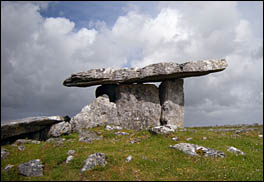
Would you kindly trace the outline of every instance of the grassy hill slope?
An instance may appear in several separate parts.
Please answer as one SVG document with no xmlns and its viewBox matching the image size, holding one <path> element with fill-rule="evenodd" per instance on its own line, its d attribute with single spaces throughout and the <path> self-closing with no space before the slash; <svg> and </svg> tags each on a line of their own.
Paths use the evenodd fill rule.
<svg viewBox="0 0 264 182">
<path fill-rule="evenodd" d="M 242 181 L 247 181 L 256 180 L 263 181 L 263 138 L 258 136 L 263 133 L 263 125 L 259 126 L 245 126 L 257 129 L 237 134 L 233 131 L 225 132 L 209 131 L 210 128 L 216 129 L 220 127 L 204 127 L 189 128 L 185 131 L 178 131 L 168 136 L 157 135 L 153 135 L 146 131 L 121 130 L 129 133 L 129 135 L 119 136 L 113 134 L 117 131 L 107 131 L 102 127 L 91 129 L 98 132 L 104 139 L 87 143 L 78 142 L 78 134 L 74 133 L 67 136 L 62 137 L 66 139 L 62 145 L 58 145 L 53 143 L 42 142 L 39 144 L 24 144 L 26 150 L 22 151 L 11 145 L 1 146 L 11 153 L 6 159 L 1 159 L 1 181 L 15 180 L 19 181 L 58 180 L 139 180 L 174 180 L 178 181 L 191 180 L 200 180 L 221 181 L 225 180 Z M 180 151 L 167 147 L 172 145 L 183 142 L 196 144 L 225 152 L 226 158 L 218 158 L 190 156 Z M 40 159 L 44 165 L 43 176 L 39 177 L 26 177 L 18 174 L 18 165 L 33 159 Z M 104 167 L 98 167 L 92 170 L 81 173 L 80 170 L 83 166 L 86 158 L 96 152 L 103 152 L 107 157 L 107 165 Z M 229 146 L 233 146 L 241 150 L 247 154 L 244 156 L 233 154 L 226 151 Z M 74 159 L 68 164 L 65 163 L 68 150 L 75 150 Z M 128 164 L 125 160 L 128 155 L 132 155 L 133 159 Z M 10 163 L 15 166 L 7 171 L 3 169 Z M 140 142 L 132 144 L 128 141 L 140 138 Z M 178 137 L 179 141 L 173 141 L 171 137 Z M 190 136 L 192 140 L 186 141 Z M 206 141 L 202 137 L 207 137 Z"/>
</svg>

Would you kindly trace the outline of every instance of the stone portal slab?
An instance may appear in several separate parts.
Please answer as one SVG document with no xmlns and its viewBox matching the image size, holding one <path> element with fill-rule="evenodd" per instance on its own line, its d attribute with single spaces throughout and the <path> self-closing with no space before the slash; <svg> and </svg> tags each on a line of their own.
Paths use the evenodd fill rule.
<svg viewBox="0 0 264 182">
<path fill-rule="evenodd" d="M 161 114 L 160 121 L 162 125 L 175 125 L 179 127 L 183 127 L 184 125 L 184 86 L 183 88 L 184 80 L 182 79 L 174 79 L 172 80 L 167 80 L 162 82 L 159 87 L 159 93 L 161 108 Z"/>
<path fill-rule="evenodd" d="M 118 115 L 120 123 L 123 128 L 139 130 L 141 129 L 145 129 L 149 127 L 160 126 L 160 119 L 161 109 L 159 97 L 159 91 L 157 87 L 153 84 L 122 84 L 117 87 L 117 98 L 116 102 Z"/>
</svg>

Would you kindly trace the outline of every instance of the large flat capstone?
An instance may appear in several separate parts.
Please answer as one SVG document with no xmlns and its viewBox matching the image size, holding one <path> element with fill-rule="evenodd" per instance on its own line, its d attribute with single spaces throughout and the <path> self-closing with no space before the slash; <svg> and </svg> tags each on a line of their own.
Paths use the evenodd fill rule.
<svg viewBox="0 0 264 182">
<path fill-rule="evenodd" d="M 74 87 L 72 86 L 81 87 L 87 87 L 95 85 L 127 83 L 158 82 L 170 79 L 183 78 L 187 77 L 207 75 L 207 74 L 224 70 L 227 66 L 227 63 L 225 59 L 214 59 L 212 60 L 204 60 L 193 62 L 188 62 L 181 64 L 173 62 L 167 62 L 152 64 L 142 68 L 129 68 L 115 69 L 111 68 L 91 69 L 85 72 L 80 72 L 72 75 L 63 82 L 63 86 Z"/>
</svg>

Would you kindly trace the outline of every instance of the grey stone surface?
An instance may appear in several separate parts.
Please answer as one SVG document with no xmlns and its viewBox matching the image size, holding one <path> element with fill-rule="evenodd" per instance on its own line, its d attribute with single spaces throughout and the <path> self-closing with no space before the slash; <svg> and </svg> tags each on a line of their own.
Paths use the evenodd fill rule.
<svg viewBox="0 0 264 182">
<path fill-rule="evenodd" d="M 15 145 L 26 144 L 40 144 L 40 141 L 28 139 L 19 139 L 14 142 Z"/>
<path fill-rule="evenodd" d="M 160 124 L 159 119 L 160 121 L 161 108 L 159 98 L 158 89 L 155 85 L 151 84 L 122 84 L 117 87 L 117 99 L 116 103 L 120 125 L 124 128 L 129 129 L 133 129 L 137 130 L 149 128 L 150 127 L 159 126 Z"/>
<path fill-rule="evenodd" d="M 220 151 L 209 148 L 208 148 L 194 144 L 186 143 L 178 143 L 180 144 L 170 145 L 169 148 L 171 148 L 176 149 L 182 151 L 187 154 L 189 155 L 196 156 L 204 156 L 209 157 L 207 156 L 214 157 L 225 157 L 225 153 Z"/>
<path fill-rule="evenodd" d="M 175 141 L 179 141 L 179 138 L 177 137 L 173 137 L 172 140 Z"/>
<path fill-rule="evenodd" d="M 1 147 L 1 159 L 7 158 L 9 155 L 10 154 L 7 149 Z"/>
<path fill-rule="evenodd" d="M 99 165 L 103 167 L 107 164 L 106 157 L 107 156 L 103 153 L 93 153 L 95 154 L 91 154 L 86 160 L 84 165 L 81 170 L 81 172 L 83 172 L 87 170 L 91 170 L 95 168 L 95 167 Z"/>
<path fill-rule="evenodd" d="M 1 124 L 1 140 L 6 139 L 10 137 L 17 136 L 23 134 L 35 132 L 37 132 L 47 127 L 50 127 L 52 124 L 64 121 L 64 117 L 60 116 L 43 116 L 39 117 L 31 117 L 18 120 L 15 120 L 9 121 L 3 124 Z"/>
<path fill-rule="evenodd" d="M 161 83 L 159 87 L 159 94 L 161 106 L 161 116 L 160 120 L 161 124 L 166 125 L 166 124 L 171 125 L 175 125 L 179 127 L 183 127 L 184 123 L 184 87 L 183 89 L 184 80 L 182 79 L 176 79 L 172 80 L 166 80 Z"/>
<path fill-rule="evenodd" d="M 70 123 L 68 122 L 62 121 L 64 122 L 57 123 L 52 125 L 48 133 L 48 137 L 58 137 L 62 135 L 67 135 L 71 133 L 72 132 L 72 128 Z"/>
<path fill-rule="evenodd" d="M 75 152 L 75 150 L 70 150 L 66 153 L 69 155 L 73 155 Z"/>
<path fill-rule="evenodd" d="M 187 77 L 207 75 L 207 74 L 224 70 L 227 66 L 227 63 L 225 59 L 216 59 L 214 60 L 203 60 L 192 62 L 188 62 L 180 64 L 173 62 L 167 62 L 152 64 L 142 68 L 126 68 L 118 69 L 108 68 L 92 69 L 85 72 L 80 72 L 72 75 L 63 82 L 64 86 L 72 87 L 73 86 L 82 87 L 86 87 L 96 85 L 110 84 L 129 83 L 158 82 L 170 79 L 183 78 Z"/>
<path fill-rule="evenodd" d="M 13 165 L 9 164 L 3 169 L 6 171 L 7 171 L 15 166 Z"/>
<path fill-rule="evenodd" d="M 122 130 L 123 128 L 119 126 L 115 126 L 111 125 L 113 126 L 109 125 L 106 125 L 105 130 L 109 131 L 112 130 Z"/>
<path fill-rule="evenodd" d="M 64 138 L 49 138 L 49 139 L 45 141 L 48 143 L 52 143 L 57 145 L 58 146 L 63 145 L 65 140 L 67 139 Z"/>
<path fill-rule="evenodd" d="M 102 136 L 98 135 L 96 132 L 88 130 L 79 130 L 79 134 L 80 134 L 79 138 L 79 142 L 91 143 L 92 141 L 97 140 L 101 140 L 102 138 Z"/>
<path fill-rule="evenodd" d="M 115 134 L 120 136 L 124 135 L 128 135 L 130 134 L 126 132 L 122 132 L 118 131 L 119 132 L 115 132 Z"/>
<path fill-rule="evenodd" d="M 240 155 L 244 155 L 246 154 L 242 151 L 232 146 L 228 147 L 227 151 L 231 153 L 234 153 Z"/>
<path fill-rule="evenodd" d="M 18 166 L 19 172 L 19 174 L 21 174 L 25 176 L 31 177 L 36 176 L 43 176 L 43 166 L 40 160 L 41 159 L 34 159 L 36 160 L 32 160 L 28 162 L 21 164 Z"/>
<path fill-rule="evenodd" d="M 163 125 L 161 126 L 157 126 L 150 129 L 150 132 L 154 134 L 163 134 L 167 135 L 165 134 L 170 134 L 176 131 L 177 127 L 178 126 L 172 125 Z"/>
<path fill-rule="evenodd" d="M 18 145 L 18 150 L 23 151 L 25 150 L 25 146 L 20 145 L 19 147 Z"/>
<path fill-rule="evenodd" d="M 109 97 L 106 95 L 104 95 L 97 98 L 90 104 L 86 106 L 82 109 L 80 113 L 73 117 L 70 122 L 72 127 L 73 131 L 77 131 L 81 129 L 87 128 L 91 128 L 108 124 L 111 125 L 120 125 L 120 124 L 117 113 L 117 109 L 116 104 L 109 101 Z"/>
<path fill-rule="evenodd" d="M 126 158 L 126 162 L 130 162 L 132 160 L 132 156 L 130 155 Z"/>
<path fill-rule="evenodd" d="M 69 163 L 74 157 L 75 156 L 69 155 L 66 160 L 66 163 Z"/>
</svg>

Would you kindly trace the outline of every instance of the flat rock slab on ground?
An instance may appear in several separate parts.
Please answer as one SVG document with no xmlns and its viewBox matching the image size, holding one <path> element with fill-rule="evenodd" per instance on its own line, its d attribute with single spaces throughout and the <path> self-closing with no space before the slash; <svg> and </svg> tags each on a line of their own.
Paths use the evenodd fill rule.
<svg viewBox="0 0 264 182">
<path fill-rule="evenodd" d="M 225 153 L 220 151 L 209 148 L 208 148 L 194 144 L 186 143 L 178 143 L 180 144 L 170 145 L 169 148 L 173 148 L 182 151 L 187 154 L 194 156 L 202 156 L 221 157 L 225 157 Z"/>
<path fill-rule="evenodd" d="M 110 68 L 92 69 L 85 72 L 80 72 L 72 75 L 63 82 L 63 86 L 73 87 L 71 86 L 82 87 L 86 87 L 96 85 L 110 84 L 129 83 L 157 82 L 158 82 L 170 79 L 183 78 L 187 77 L 207 75 L 207 74 L 224 70 L 227 66 L 227 63 L 225 59 L 217 59 L 213 60 L 204 60 L 192 62 L 188 62 L 180 64 L 173 62 L 167 62 L 152 64 L 142 68 L 128 68 L 116 69 Z"/>
</svg>

